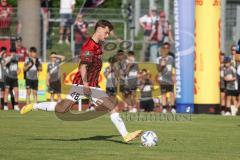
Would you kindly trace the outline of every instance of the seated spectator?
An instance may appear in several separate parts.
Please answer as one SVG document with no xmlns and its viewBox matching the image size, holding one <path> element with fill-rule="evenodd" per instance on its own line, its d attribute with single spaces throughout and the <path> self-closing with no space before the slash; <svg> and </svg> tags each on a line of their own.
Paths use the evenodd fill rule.
<svg viewBox="0 0 240 160">
<path fill-rule="evenodd" d="M 88 24 L 87 22 L 83 20 L 83 16 L 82 14 L 78 14 L 74 25 L 74 31 L 75 47 L 75 56 L 78 56 L 80 54 L 80 50 L 81 50 L 83 44 L 89 36 L 88 31 Z"/>
<path fill-rule="evenodd" d="M 51 93 L 51 98 L 50 96 L 51 101 L 54 101 L 54 95 L 57 94 L 58 100 L 59 103 L 61 100 L 61 80 L 60 69 L 60 65 L 65 59 L 65 57 L 61 55 L 57 55 L 56 52 L 52 52 L 50 58 L 51 59 L 50 62 L 47 67 L 47 84 L 50 95 Z"/>
<path fill-rule="evenodd" d="M 35 47 L 31 47 L 29 57 L 25 59 L 24 68 L 24 76 L 26 84 L 26 91 L 27 89 L 26 100 L 27 104 L 31 103 L 30 102 L 30 96 L 32 90 L 34 101 L 34 103 L 37 103 L 37 99 L 38 83 L 38 72 L 42 71 L 42 66 L 41 59 L 39 59 L 37 53 L 37 49 Z"/>
<path fill-rule="evenodd" d="M 8 100 L 8 94 L 9 94 L 11 89 L 13 89 L 14 93 L 14 102 L 15 102 L 14 106 L 14 110 L 15 110 L 19 111 L 18 102 L 18 75 L 20 71 L 18 67 L 18 55 L 17 57 L 15 48 L 11 48 L 10 51 L 10 55 L 5 58 L 6 75 L 5 84 L 5 88 L 4 105 L 4 110 L 8 110 L 8 104 L 7 106 Z"/>
<path fill-rule="evenodd" d="M 16 52 L 19 59 L 19 62 L 25 62 L 25 58 L 28 57 L 28 52 L 27 48 L 22 45 L 22 38 L 21 37 L 17 37 L 15 42 Z"/>
<path fill-rule="evenodd" d="M 143 109 L 145 109 L 143 110 L 149 112 L 153 111 L 154 107 L 154 103 L 152 95 L 153 88 L 153 84 L 151 80 L 150 79 L 148 71 L 146 69 L 142 69 L 141 72 L 141 76 L 139 77 L 140 81 L 140 83 L 139 88 L 141 93 L 140 100 L 140 108 Z"/>
<path fill-rule="evenodd" d="M 73 21 L 72 14 L 73 13 L 76 1 L 74 0 L 61 0 L 60 7 L 60 14 L 61 18 L 60 27 L 60 35 L 59 44 L 62 44 L 65 36 L 65 41 L 67 45 L 70 45 L 70 36 L 72 21 Z M 66 28 L 66 33 L 64 37 L 64 33 L 64 32 Z"/>
<path fill-rule="evenodd" d="M 0 31 L 1 35 L 5 36 L 9 36 L 10 32 L 11 18 L 12 13 L 13 15 L 13 9 L 7 2 L 7 0 L 1 0 L 0 7 Z"/>
</svg>

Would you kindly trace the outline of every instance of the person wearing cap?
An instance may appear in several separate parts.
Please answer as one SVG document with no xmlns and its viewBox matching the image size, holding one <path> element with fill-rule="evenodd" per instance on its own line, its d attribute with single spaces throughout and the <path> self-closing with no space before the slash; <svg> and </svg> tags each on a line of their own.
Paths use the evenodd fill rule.
<svg viewBox="0 0 240 160">
<path fill-rule="evenodd" d="M 10 92 L 11 89 L 13 89 L 14 95 L 14 110 L 19 111 L 18 102 L 18 75 L 20 71 L 20 70 L 18 67 L 18 57 L 16 54 L 16 50 L 15 48 L 11 48 L 10 51 L 10 55 L 5 58 L 5 61 L 4 66 L 6 67 L 5 84 L 4 104 L 4 110 L 8 110 L 8 104 L 7 106 L 8 100 L 8 96 Z"/>
<path fill-rule="evenodd" d="M 157 13 L 156 9 L 151 9 L 148 14 L 144 15 L 145 16 L 140 17 L 139 22 L 140 26 L 144 29 L 144 35 L 142 47 L 140 58 L 140 59 L 142 62 L 145 61 L 146 56 L 145 54 L 147 50 L 149 41 L 149 37 L 150 37 L 152 31 L 156 24 L 158 19 L 157 14 Z"/>
<path fill-rule="evenodd" d="M 26 103 L 29 104 L 30 102 L 30 96 L 32 90 L 33 95 L 34 103 L 37 103 L 37 99 L 38 83 L 38 76 L 40 71 L 42 71 L 42 65 L 41 60 L 42 59 L 38 58 L 37 51 L 36 47 L 30 47 L 30 50 L 29 57 L 25 59 L 24 66 L 24 75 L 26 86 L 27 93 L 26 96 Z"/>
<path fill-rule="evenodd" d="M 12 6 L 10 6 L 7 1 L 8 0 L 1 0 L 0 5 L 0 31 L 1 35 L 9 36 L 10 32 L 11 18 L 12 13 L 13 15 L 13 10 Z"/>
<path fill-rule="evenodd" d="M 19 58 L 19 62 L 24 62 L 26 58 L 27 56 L 28 58 L 28 52 L 27 48 L 22 45 L 22 38 L 21 37 L 17 37 L 15 41 L 16 52 Z"/>
<path fill-rule="evenodd" d="M 47 66 L 47 82 L 48 90 L 51 95 L 50 97 L 51 101 L 54 101 L 54 95 L 57 94 L 58 100 L 59 103 L 61 100 L 61 80 L 60 69 L 60 65 L 65 59 L 65 57 L 61 55 L 56 54 L 56 52 L 52 52 L 50 56 L 50 62 Z"/>
<path fill-rule="evenodd" d="M 235 112 L 231 112 L 231 108 L 234 108 L 235 111 L 237 107 L 237 99 L 238 93 L 237 91 L 238 87 L 237 76 L 235 67 L 233 67 L 231 61 L 231 57 L 227 56 L 229 57 L 225 57 L 224 61 L 225 67 L 224 74 L 224 78 L 226 85 L 226 106 L 225 115 L 227 116 L 231 115 L 235 115 L 237 113 Z M 231 106 L 232 103 L 230 102 L 233 102 L 233 106 Z"/>
</svg>

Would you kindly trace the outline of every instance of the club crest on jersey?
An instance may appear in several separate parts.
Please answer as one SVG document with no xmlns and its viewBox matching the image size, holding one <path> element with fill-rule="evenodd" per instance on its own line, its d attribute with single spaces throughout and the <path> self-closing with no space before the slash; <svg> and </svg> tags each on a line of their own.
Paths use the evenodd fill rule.
<svg viewBox="0 0 240 160">
<path fill-rule="evenodd" d="M 91 56 L 91 53 L 88 51 L 87 50 L 84 54 L 85 57 L 87 58 Z"/>
</svg>

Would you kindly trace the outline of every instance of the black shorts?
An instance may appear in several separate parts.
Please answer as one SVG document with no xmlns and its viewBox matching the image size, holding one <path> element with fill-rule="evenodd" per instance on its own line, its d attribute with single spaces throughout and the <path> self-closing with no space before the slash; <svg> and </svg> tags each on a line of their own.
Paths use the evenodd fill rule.
<svg viewBox="0 0 240 160">
<path fill-rule="evenodd" d="M 0 90 L 3 91 L 4 91 L 5 87 L 5 82 L 0 82 Z"/>
<path fill-rule="evenodd" d="M 29 89 L 38 90 L 38 80 L 34 80 L 26 79 L 25 83 L 26 81 L 26 89 Z"/>
<path fill-rule="evenodd" d="M 224 88 L 220 88 L 220 91 L 221 93 L 226 91 L 226 89 Z"/>
<path fill-rule="evenodd" d="M 239 94 L 237 90 L 226 90 L 226 96 L 238 96 L 238 94 Z"/>
<path fill-rule="evenodd" d="M 12 78 L 6 77 L 5 86 L 7 88 L 11 88 L 18 87 L 18 79 L 14 79 Z"/>
<path fill-rule="evenodd" d="M 160 90 L 162 94 L 165 94 L 169 92 L 173 92 L 174 87 L 172 86 L 174 85 L 160 85 Z"/>
<path fill-rule="evenodd" d="M 48 90 L 49 90 L 49 93 L 53 94 L 57 94 L 61 93 L 61 80 L 57 80 L 57 81 L 50 82 Z"/>
<path fill-rule="evenodd" d="M 106 93 L 110 96 L 115 96 L 117 92 L 117 88 L 115 87 L 109 87 L 111 88 L 106 88 Z"/>
<path fill-rule="evenodd" d="M 153 99 L 148 99 L 150 100 L 140 100 L 140 108 L 143 109 L 148 112 L 153 111 L 154 107 L 154 103 Z"/>
</svg>

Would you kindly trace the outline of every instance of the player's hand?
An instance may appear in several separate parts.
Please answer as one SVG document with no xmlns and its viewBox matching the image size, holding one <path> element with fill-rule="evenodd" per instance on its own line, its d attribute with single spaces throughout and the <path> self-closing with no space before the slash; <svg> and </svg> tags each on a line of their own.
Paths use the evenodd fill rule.
<svg viewBox="0 0 240 160">
<path fill-rule="evenodd" d="M 46 84 L 49 88 L 49 80 L 48 81 L 47 79 Z"/>
</svg>

